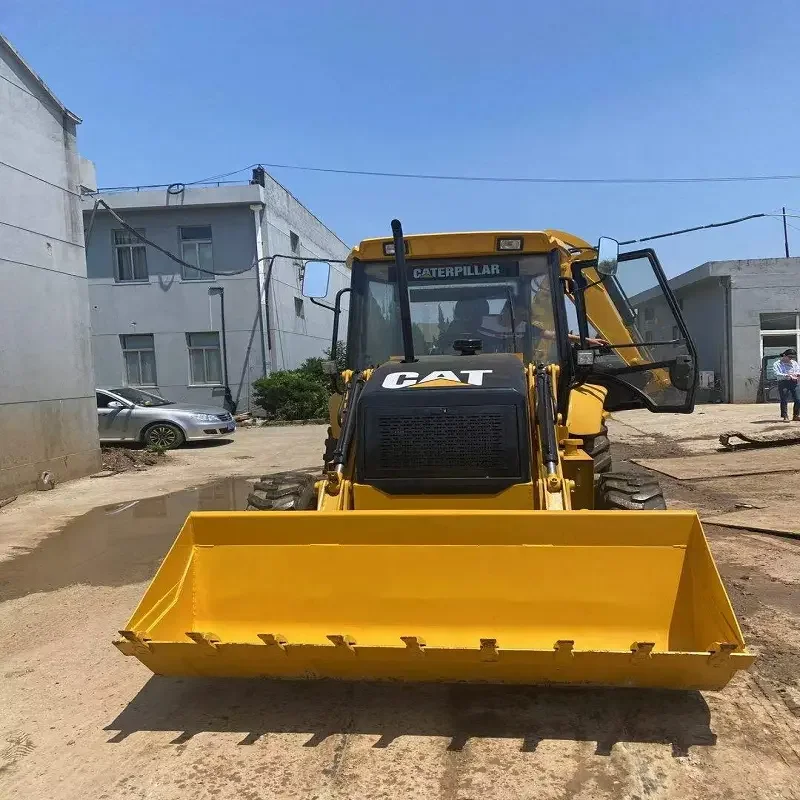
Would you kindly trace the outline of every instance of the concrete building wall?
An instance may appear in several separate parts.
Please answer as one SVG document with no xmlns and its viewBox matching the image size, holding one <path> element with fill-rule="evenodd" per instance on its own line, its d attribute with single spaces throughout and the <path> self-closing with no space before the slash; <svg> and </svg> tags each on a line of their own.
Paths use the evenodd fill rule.
<svg viewBox="0 0 800 800">
<path fill-rule="evenodd" d="M 223 406 L 224 386 L 193 385 L 190 377 L 187 333 L 222 332 L 220 297 L 208 293 L 212 286 L 224 289 L 229 383 L 238 411 L 251 407 L 252 381 L 275 369 L 293 369 L 309 356 L 320 356 L 330 342 L 332 314 L 301 297 L 299 264 L 287 258 L 275 259 L 270 280 L 268 315 L 263 289 L 269 270 L 265 260 L 257 271 L 256 261 L 278 253 L 308 257 L 345 258 L 347 247 L 283 188 L 267 179 L 267 188 L 256 185 L 189 189 L 176 195 L 161 191 L 112 193 L 102 197 L 121 217 L 157 245 L 176 255 L 181 255 L 180 227 L 211 226 L 214 273 L 245 271 L 241 274 L 186 281 L 180 265 L 152 246 L 146 246 L 147 280 L 119 282 L 115 276 L 114 231 L 122 229 L 120 223 L 100 207 L 92 222 L 94 199 L 84 200 L 84 218 L 91 231 L 87 247 L 95 359 L 98 385 L 108 387 L 126 384 L 121 335 L 152 334 L 155 352 L 157 387 L 164 396 L 174 401 Z M 349 281 L 349 273 L 339 266 L 330 285 L 329 298 Z M 259 274 L 263 291 L 259 299 Z"/>
<path fill-rule="evenodd" d="M 714 371 L 720 389 L 712 391 L 700 389 L 697 396 L 699 402 L 728 396 L 727 334 L 728 326 L 726 307 L 726 291 L 723 280 L 715 277 L 693 284 L 691 291 L 679 290 L 674 292 L 681 308 L 681 313 L 697 351 L 698 371 Z"/>
<path fill-rule="evenodd" d="M 126 384 L 121 334 L 153 334 L 155 353 L 157 388 L 170 400 L 222 406 L 224 388 L 192 385 L 189 370 L 189 355 L 186 334 L 222 330 L 220 297 L 208 294 L 209 287 L 222 287 L 224 292 L 230 389 L 233 396 L 244 408 L 249 404 L 250 384 L 261 372 L 258 342 L 258 293 L 254 269 L 241 275 L 184 281 L 180 265 L 152 247 L 146 247 L 148 279 L 143 282 L 119 282 L 114 279 L 114 231 L 121 227 L 109 214 L 97 213 L 87 248 L 96 374 L 98 385 L 109 388 Z M 213 271 L 232 272 L 245 268 L 255 260 L 255 239 L 253 215 L 247 206 L 226 207 L 125 210 L 123 219 L 170 253 L 181 254 L 179 227 L 211 225 L 212 230 Z"/>
<path fill-rule="evenodd" d="M 76 140 L 77 118 L 67 112 L 0 36 L 0 162 L 0 266 L 0 495 L 0 499 L 34 487 L 39 474 L 47 469 L 60 481 L 97 470 L 100 463 L 90 341 L 88 295 L 79 195 L 80 179 Z"/>
<path fill-rule="evenodd" d="M 293 369 L 309 357 L 319 356 L 330 346 L 333 317 L 331 312 L 312 303 L 301 292 L 302 262 L 278 257 L 273 264 L 269 324 L 276 369 Z M 262 230 L 267 251 L 270 255 L 297 253 L 298 257 L 345 260 L 350 249 L 285 189 L 270 177 L 266 175 L 265 199 L 266 203 L 262 226 Z M 350 285 L 350 274 L 343 264 L 332 263 L 327 303 L 332 304 L 336 291 Z M 346 341 L 346 310 L 350 307 L 345 294 L 340 339 Z M 297 249 L 293 250 L 293 233 L 297 235 Z M 295 301 L 302 304 L 301 310 Z"/>
<path fill-rule="evenodd" d="M 683 299 L 683 313 L 698 350 L 699 370 L 713 370 L 721 379 L 721 398 L 728 402 L 756 402 L 758 398 L 762 364 L 762 338 L 761 315 L 781 312 L 795 314 L 800 313 L 800 258 L 776 258 L 709 262 L 669 280 L 677 298 Z"/>
<path fill-rule="evenodd" d="M 800 308 L 800 258 L 787 259 L 766 259 L 755 261 L 719 262 L 716 267 L 729 271 L 731 292 L 732 356 L 732 402 L 756 402 L 761 370 L 761 330 L 760 315 L 764 313 L 785 312 L 797 313 Z"/>
</svg>

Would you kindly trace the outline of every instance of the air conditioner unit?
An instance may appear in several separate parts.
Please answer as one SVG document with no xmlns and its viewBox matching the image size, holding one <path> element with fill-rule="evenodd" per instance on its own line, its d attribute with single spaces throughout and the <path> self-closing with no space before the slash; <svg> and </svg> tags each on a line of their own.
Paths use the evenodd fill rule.
<svg viewBox="0 0 800 800">
<path fill-rule="evenodd" d="M 715 371 L 699 371 L 699 387 L 705 389 L 713 389 L 715 386 Z"/>
</svg>

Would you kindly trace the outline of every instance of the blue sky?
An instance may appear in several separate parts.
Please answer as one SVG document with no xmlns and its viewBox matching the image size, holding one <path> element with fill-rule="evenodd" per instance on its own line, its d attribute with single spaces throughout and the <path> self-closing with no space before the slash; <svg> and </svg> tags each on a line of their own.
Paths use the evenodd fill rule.
<svg viewBox="0 0 800 800">
<path fill-rule="evenodd" d="M 78 131 L 81 152 L 96 162 L 101 186 L 191 181 L 260 161 L 401 172 L 562 177 L 632 177 L 800 174 L 799 148 L 800 4 L 793 2 L 646 2 L 630 0 L 539 2 L 302 2 L 127 2 L 2 0 L 0 28 L 66 104 L 85 120 Z M 273 174 L 347 242 L 389 233 L 389 219 L 400 216 L 407 231 L 563 228 L 592 240 L 603 234 L 625 239 L 787 206 L 800 209 L 800 181 L 677 185 L 527 185 L 415 181 L 273 170 Z M 783 255 L 780 221 L 768 219 L 656 243 L 669 275 L 709 260 Z M 790 230 L 796 254 L 800 256 L 800 230 Z"/>
</svg>

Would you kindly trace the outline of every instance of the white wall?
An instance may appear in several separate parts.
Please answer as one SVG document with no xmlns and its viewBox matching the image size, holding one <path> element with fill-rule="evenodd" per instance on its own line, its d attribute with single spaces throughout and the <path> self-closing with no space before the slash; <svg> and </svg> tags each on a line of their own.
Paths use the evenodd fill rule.
<svg viewBox="0 0 800 800">
<path fill-rule="evenodd" d="M 79 196 L 79 170 L 75 136 L 76 120 L 65 112 L 4 43 L 0 42 L 0 128 L 0 182 L 0 499 L 34 487 L 38 474 L 47 469 L 61 480 L 95 471 L 100 465 L 90 339 L 88 292 Z"/>
</svg>

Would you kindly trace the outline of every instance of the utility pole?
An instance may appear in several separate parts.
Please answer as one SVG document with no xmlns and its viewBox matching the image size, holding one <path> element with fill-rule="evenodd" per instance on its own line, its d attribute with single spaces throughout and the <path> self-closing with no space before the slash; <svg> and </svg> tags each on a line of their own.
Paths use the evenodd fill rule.
<svg viewBox="0 0 800 800">
<path fill-rule="evenodd" d="M 782 207 L 783 227 L 784 235 L 785 255 L 786 259 L 790 257 L 789 248 L 787 227 L 786 216 L 786 206 Z"/>
</svg>

